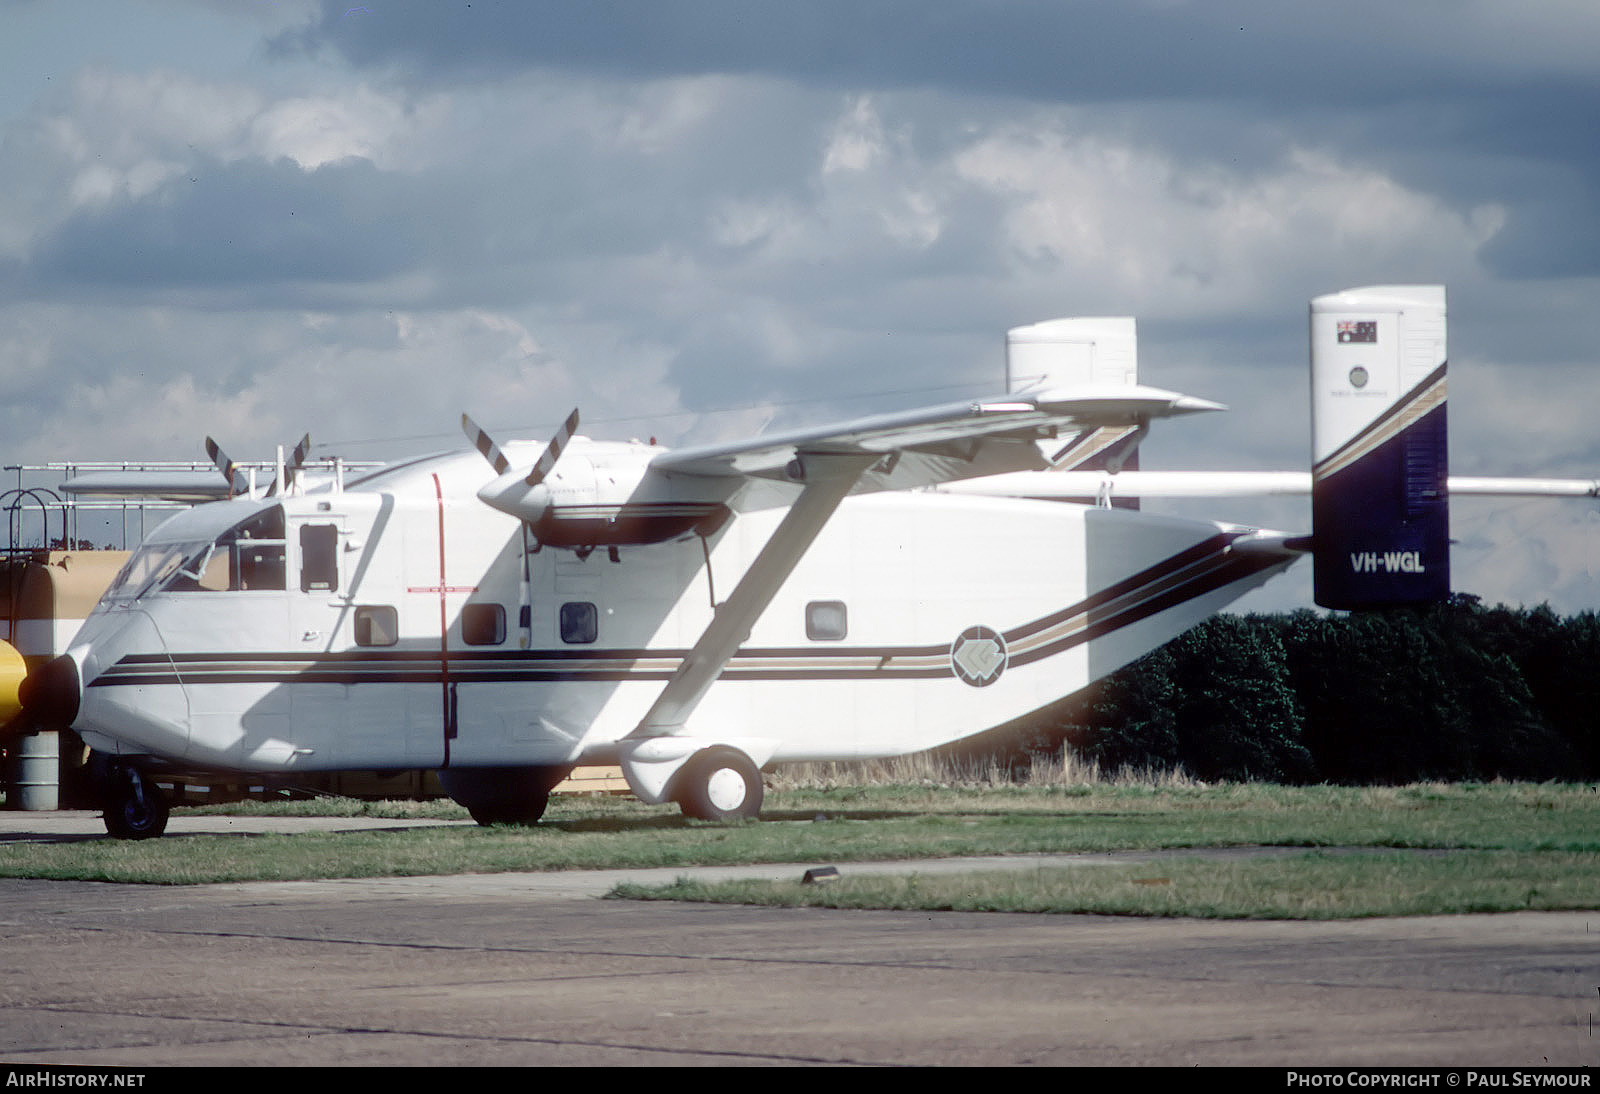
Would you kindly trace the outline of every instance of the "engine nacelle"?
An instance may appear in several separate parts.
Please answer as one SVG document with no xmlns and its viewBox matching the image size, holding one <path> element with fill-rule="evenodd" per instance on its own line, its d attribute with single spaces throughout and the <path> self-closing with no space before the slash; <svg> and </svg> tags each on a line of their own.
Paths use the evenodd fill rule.
<svg viewBox="0 0 1600 1094">
<path fill-rule="evenodd" d="M 671 488 L 649 472 L 648 457 L 653 450 L 620 445 L 616 453 L 601 452 L 601 459 L 573 452 L 565 453 L 543 481 L 529 485 L 526 468 L 508 471 L 478 491 L 479 500 L 528 524 L 541 544 L 554 547 L 577 548 L 644 545 L 668 541 L 692 532 L 709 532 L 728 518 L 729 510 L 719 501 L 683 497 L 683 488 Z"/>
</svg>

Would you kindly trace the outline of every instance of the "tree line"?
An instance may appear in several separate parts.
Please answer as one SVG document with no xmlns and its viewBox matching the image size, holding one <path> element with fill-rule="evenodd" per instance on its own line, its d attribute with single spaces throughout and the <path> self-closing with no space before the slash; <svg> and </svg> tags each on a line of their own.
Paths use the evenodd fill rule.
<svg viewBox="0 0 1600 1094">
<path fill-rule="evenodd" d="M 1105 769 L 1181 769 L 1199 779 L 1382 784 L 1427 780 L 1548 779 L 1588 781 L 1600 778 L 1600 622 L 1593 612 L 1562 618 L 1547 608 L 1484 607 L 1476 597 L 1458 594 L 1446 602 L 1417 609 L 1362 613 L 1217 616 L 1105 679 L 1094 688 L 1008 737 L 1006 761 L 1015 764 L 1065 748 Z"/>
</svg>

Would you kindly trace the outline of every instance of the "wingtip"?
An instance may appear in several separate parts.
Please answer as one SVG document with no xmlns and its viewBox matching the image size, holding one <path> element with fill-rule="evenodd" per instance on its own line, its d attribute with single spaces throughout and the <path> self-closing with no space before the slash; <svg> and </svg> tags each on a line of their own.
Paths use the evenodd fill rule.
<svg viewBox="0 0 1600 1094">
<path fill-rule="evenodd" d="M 1197 397 L 1181 395 L 1173 401 L 1172 405 L 1174 413 L 1190 413 L 1220 411 L 1226 411 L 1230 408 L 1225 404 Z"/>
</svg>

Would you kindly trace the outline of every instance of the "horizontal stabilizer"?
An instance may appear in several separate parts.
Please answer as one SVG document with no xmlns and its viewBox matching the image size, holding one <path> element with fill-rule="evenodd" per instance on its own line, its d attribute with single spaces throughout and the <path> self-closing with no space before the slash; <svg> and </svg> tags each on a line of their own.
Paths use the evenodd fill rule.
<svg viewBox="0 0 1600 1094">
<path fill-rule="evenodd" d="M 1196 498 L 1260 496 L 1308 496 L 1312 491 L 1313 475 L 1308 471 L 1126 471 L 1115 475 L 1101 470 L 1040 473 L 1016 473 L 949 484 L 940 489 L 952 493 L 1049 499 Z M 1600 497 L 1600 480 L 1587 479 L 1478 477 L 1448 476 L 1448 494 L 1455 496 L 1543 497 Z"/>
</svg>

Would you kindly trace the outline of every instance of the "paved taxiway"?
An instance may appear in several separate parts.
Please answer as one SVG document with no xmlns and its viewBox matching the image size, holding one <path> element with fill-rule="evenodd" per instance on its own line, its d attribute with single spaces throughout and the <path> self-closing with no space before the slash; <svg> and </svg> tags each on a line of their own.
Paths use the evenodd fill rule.
<svg viewBox="0 0 1600 1094">
<path fill-rule="evenodd" d="M 594 899 L 619 879 L 688 873 L 666 870 L 164 887 L 0 880 L 0 1059 L 8 1063 L 461 1065 L 962 1064 L 1594 1065 L 1600 1061 L 1600 914 L 1550 913 L 1313 923 L 1252 923 L 944 913 L 850 912 L 632 903 Z M 0 814 L 0 841 L 85 838 L 99 829 L 92 815 Z M 240 818 L 182 819 L 185 825 L 235 832 L 257 827 Z M 759 869 L 795 877 L 803 866 Z"/>
</svg>

